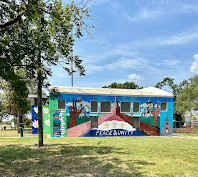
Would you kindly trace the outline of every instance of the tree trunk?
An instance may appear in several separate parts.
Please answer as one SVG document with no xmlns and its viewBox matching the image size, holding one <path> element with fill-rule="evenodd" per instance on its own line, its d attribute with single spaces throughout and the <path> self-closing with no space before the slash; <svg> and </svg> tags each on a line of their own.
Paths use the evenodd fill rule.
<svg viewBox="0 0 198 177">
<path fill-rule="evenodd" d="M 38 110 L 38 118 L 39 130 L 38 128 L 39 134 L 39 147 L 43 146 L 44 145 L 43 142 L 43 123 L 42 108 L 42 79 L 41 66 L 38 70 L 38 88 L 37 92 L 38 96 L 38 104 L 37 102 Z"/>
<path fill-rule="evenodd" d="M 17 127 L 17 116 L 18 115 L 14 114 L 14 128 L 16 131 Z"/>
<path fill-rule="evenodd" d="M 38 127 L 39 139 L 39 147 L 43 146 L 44 145 L 43 142 L 43 124 L 42 107 L 42 88 L 43 82 L 42 73 L 42 69 L 41 52 L 41 38 L 39 43 L 38 60 L 38 70 L 37 75 L 38 73 L 37 78 L 38 84 L 37 97 L 38 95 L 37 99 L 38 113 L 38 121 L 39 129 Z M 43 30 L 44 16 L 42 13 L 40 16 L 40 32 L 41 36 L 43 34 Z"/>
<path fill-rule="evenodd" d="M 22 122 L 23 124 L 23 114 L 20 112 L 18 112 L 18 121 L 17 130 L 19 134 L 20 132 L 20 128 Z"/>
<path fill-rule="evenodd" d="M 17 117 L 17 121 L 16 119 L 17 125 L 17 132 L 20 133 L 20 129 L 19 124 L 20 126 L 20 120 L 19 122 L 20 118 L 19 119 L 20 116 L 18 111 Z"/>
<path fill-rule="evenodd" d="M 18 115 L 16 115 L 16 124 L 17 132 L 19 132 L 19 128 L 18 119 Z"/>
</svg>

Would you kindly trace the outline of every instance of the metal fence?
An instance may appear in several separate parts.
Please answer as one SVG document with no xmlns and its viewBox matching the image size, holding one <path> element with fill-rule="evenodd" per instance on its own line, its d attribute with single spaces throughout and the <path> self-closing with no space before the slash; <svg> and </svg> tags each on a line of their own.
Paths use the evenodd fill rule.
<svg viewBox="0 0 198 177">
<path fill-rule="evenodd" d="M 174 121 L 173 124 L 173 128 L 184 128 L 185 122 L 183 121 Z"/>
</svg>

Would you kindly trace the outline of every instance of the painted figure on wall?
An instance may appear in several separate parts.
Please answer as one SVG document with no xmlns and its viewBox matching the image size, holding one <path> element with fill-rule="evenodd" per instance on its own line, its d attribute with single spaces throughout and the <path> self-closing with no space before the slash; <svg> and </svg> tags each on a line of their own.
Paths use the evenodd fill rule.
<svg viewBox="0 0 198 177">
<path fill-rule="evenodd" d="M 146 112 L 146 116 L 148 119 L 148 117 L 150 113 L 150 107 L 147 107 Z"/>
<path fill-rule="evenodd" d="M 165 120 L 164 125 L 162 131 L 163 134 L 168 134 L 166 135 L 171 134 L 171 128 L 170 123 L 168 117 L 168 115 Z"/>
<path fill-rule="evenodd" d="M 81 104 L 80 103 L 79 111 L 84 109 L 83 105 Z M 84 117 L 83 116 L 83 111 L 81 111 L 81 113 L 79 115 L 80 118 Z"/>
<path fill-rule="evenodd" d="M 79 112 L 81 109 L 81 113 L 79 114 L 79 118 L 88 117 L 89 117 L 89 105 L 82 106 L 84 105 L 81 103 L 79 109 L 78 108 Z"/>
<path fill-rule="evenodd" d="M 79 116 L 84 108 L 83 106 L 79 111 L 77 111 L 76 100 L 75 101 L 73 97 L 73 106 L 70 106 L 69 108 L 70 116 L 69 127 L 67 128 L 70 128 L 76 126 L 76 117 Z"/>
<path fill-rule="evenodd" d="M 85 107 L 86 117 L 89 117 L 89 106 L 87 104 Z"/>
</svg>

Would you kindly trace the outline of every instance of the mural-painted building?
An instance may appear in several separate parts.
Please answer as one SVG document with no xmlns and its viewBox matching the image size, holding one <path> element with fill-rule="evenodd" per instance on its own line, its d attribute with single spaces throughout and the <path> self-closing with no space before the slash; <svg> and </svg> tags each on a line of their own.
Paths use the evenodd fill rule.
<svg viewBox="0 0 198 177">
<path fill-rule="evenodd" d="M 60 95 L 59 99 L 49 101 L 50 121 L 50 132 L 52 137 L 79 137 L 86 136 L 84 137 L 107 136 L 143 136 L 150 135 L 155 136 L 172 134 L 173 130 L 173 96 L 171 93 L 152 87 L 136 90 L 138 89 L 104 89 L 80 88 L 58 87 L 58 91 Z"/>
</svg>

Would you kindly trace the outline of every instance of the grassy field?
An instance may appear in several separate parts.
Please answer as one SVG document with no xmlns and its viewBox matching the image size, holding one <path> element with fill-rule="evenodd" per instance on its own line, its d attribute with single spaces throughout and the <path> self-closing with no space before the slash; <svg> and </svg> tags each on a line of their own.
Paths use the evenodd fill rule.
<svg viewBox="0 0 198 177">
<path fill-rule="evenodd" d="M 0 130 L 0 137 L 18 137 L 21 135 L 19 134 L 18 134 L 16 130 L 12 129 L 13 130 Z M 35 136 L 31 134 L 31 129 L 28 129 L 23 131 L 24 136 Z"/>
<path fill-rule="evenodd" d="M 0 176 L 76 176 L 80 177 L 89 176 L 99 176 L 103 177 L 108 176 L 128 177 L 149 176 L 179 176 L 177 177 L 186 176 L 198 176 L 198 139 L 192 139 L 177 137 L 126 137 L 82 138 L 47 138 L 46 135 L 44 139 L 45 145 L 43 148 L 38 148 L 38 136 L 30 136 L 32 137 L 16 138 L 0 138 Z M 8 136 L 10 131 L 6 131 Z M 1 136 L 3 131 L 0 131 Z"/>
<path fill-rule="evenodd" d="M 190 137 L 194 136 L 192 137 L 198 137 L 198 134 L 192 133 L 174 133 L 177 135 L 188 136 L 192 136 Z"/>
</svg>

